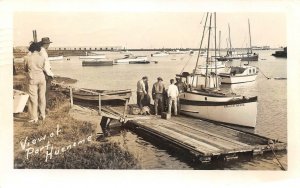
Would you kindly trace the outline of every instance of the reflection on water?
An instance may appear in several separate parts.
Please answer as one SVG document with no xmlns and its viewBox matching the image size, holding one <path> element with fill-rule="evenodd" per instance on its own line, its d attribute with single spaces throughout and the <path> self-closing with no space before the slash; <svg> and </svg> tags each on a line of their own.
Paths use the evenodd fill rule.
<svg viewBox="0 0 300 188">
<path fill-rule="evenodd" d="M 69 61 L 65 60 L 62 62 L 52 62 L 52 68 L 54 73 L 58 75 L 73 78 L 79 80 L 75 85 L 77 87 L 100 89 L 129 89 L 136 90 L 136 82 L 144 76 L 148 76 L 150 89 L 158 76 L 162 77 L 166 86 L 169 86 L 169 80 L 182 71 L 183 67 L 185 67 L 184 71 L 192 71 L 196 61 L 197 55 L 175 54 L 164 57 L 150 57 L 151 52 L 134 52 L 135 55 L 147 55 L 151 61 L 158 61 L 158 63 L 128 65 L 119 65 L 100 67 L 82 67 L 81 62 L 78 57 L 70 57 Z M 265 76 L 259 73 L 255 82 L 230 85 L 222 85 L 221 88 L 227 91 L 247 96 L 258 96 L 258 106 L 257 125 L 255 129 L 249 130 L 258 134 L 287 142 L 287 96 L 286 94 L 287 80 L 266 79 Z M 143 168 L 150 169 L 184 169 L 195 168 L 170 151 L 165 150 L 151 142 L 147 141 L 133 133 L 126 131 L 120 136 L 112 138 L 117 140 L 125 146 L 139 158 Z M 287 72 L 286 59 L 279 58 L 277 59 L 271 55 L 274 51 L 259 51 L 260 59 L 267 59 L 263 61 L 251 62 L 250 65 L 257 66 L 266 76 L 271 78 L 280 77 L 287 78 Z M 269 158 L 259 158 L 247 162 L 230 164 L 222 167 L 215 167 L 215 169 L 279 169 L 271 157 Z M 124 55 L 117 52 L 107 52 L 106 57 L 113 59 L 121 57 Z M 278 156 L 282 163 L 286 163 L 287 156 L 284 153 Z M 134 92 L 129 103 L 136 103 L 136 96 Z M 241 61 L 232 61 L 228 65 L 239 65 Z"/>
</svg>

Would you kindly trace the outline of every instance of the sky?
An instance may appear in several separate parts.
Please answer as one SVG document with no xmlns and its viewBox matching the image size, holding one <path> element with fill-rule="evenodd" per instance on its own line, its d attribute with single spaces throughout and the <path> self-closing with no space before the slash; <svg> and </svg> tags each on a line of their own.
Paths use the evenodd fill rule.
<svg viewBox="0 0 300 188">
<path fill-rule="evenodd" d="M 205 12 L 157 12 L 153 11 L 139 12 L 123 12 L 88 11 L 84 12 L 68 11 L 53 11 L 49 12 L 41 11 L 20 11 L 14 12 L 13 19 L 13 42 L 14 46 L 27 46 L 32 39 L 32 30 L 37 30 L 38 39 L 47 36 L 53 41 L 51 47 L 60 46 L 122 46 L 128 48 L 195 48 L 199 47 L 204 23 L 204 18 Z M 221 30 L 221 48 L 226 48 L 226 38 L 228 38 L 228 24 L 230 24 L 232 47 L 245 47 L 249 45 L 248 22 L 248 18 L 250 21 L 252 41 L 252 45 L 257 46 L 263 46 L 267 45 L 273 47 L 286 46 L 287 42 L 286 19 L 285 13 L 281 12 L 217 12 L 217 32 Z"/>
</svg>

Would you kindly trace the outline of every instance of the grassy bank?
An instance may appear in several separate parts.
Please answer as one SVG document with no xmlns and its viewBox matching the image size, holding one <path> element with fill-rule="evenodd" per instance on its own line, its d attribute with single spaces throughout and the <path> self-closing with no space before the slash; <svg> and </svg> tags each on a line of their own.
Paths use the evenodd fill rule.
<svg viewBox="0 0 300 188">
<path fill-rule="evenodd" d="M 21 169 L 108 169 L 135 169 L 140 168 L 138 161 L 133 155 L 121 147 L 120 144 L 111 141 L 103 142 L 96 141 L 97 136 L 95 131 L 97 126 L 87 121 L 80 121 L 73 118 L 69 115 L 70 106 L 68 100 L 64 94 L 55 91 L 51 91 L 50 98 L 50 109 L 45 120 L 34 124 L 28 123 L 27 112 L 15 115 L 14 120 L 14 168 Z M 21 77 L 19 73 L 16 78 L 18 84 L 13 86 L 15 88 L 22 89 L 26 88 L 23 84 Z"/>
</svg>

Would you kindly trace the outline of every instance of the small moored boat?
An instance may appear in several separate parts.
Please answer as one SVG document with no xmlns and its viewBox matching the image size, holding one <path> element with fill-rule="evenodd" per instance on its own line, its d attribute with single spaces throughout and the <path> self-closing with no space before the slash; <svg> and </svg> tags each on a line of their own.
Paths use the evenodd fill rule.
<svg viewBox="0 0 300 188">
<path fill-rule="evenodd" d="M 126 55 L 125 57 L 120 59 L 116 59 L 114 62 L 115 65 L 130 64 L 146 64 L 151 63 L 148 60 L 147 56 L 134 56 Z"/>
<path fill-rule="evenodd" d="M 150 55 L 153 57 L 160 57 L 167 56 L 170 54 L 164 51 L 158 51 L 160 52 L 156 52 Z"/>
<path fill-rule="evenodd" d="M 113 65 L 113 61 L 112 60 L 102 59 L 94 59 L 88 60 L 89 59 L 82 61 L 82 66 L 111 66 Z"/>
<path fill-rule="evenodd" d="M 256 78 L 258 73 L 258 68 L 253 66 L 242 66 L 238 67 L 229 67 L 225 73 L 221 73 L 217 74 L 219 75 L 221 79 L 221 83 L 228 84 L 233 84 L 250 82 L 255 81 Z"/>
</svg>

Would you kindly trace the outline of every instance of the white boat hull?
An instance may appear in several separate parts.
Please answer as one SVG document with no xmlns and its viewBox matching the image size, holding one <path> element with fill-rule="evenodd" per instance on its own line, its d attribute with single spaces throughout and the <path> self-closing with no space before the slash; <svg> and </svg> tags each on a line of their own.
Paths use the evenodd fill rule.
<svg viewBox="0 0 300 188">
<path fill-rule="evenodd" d="M 221 83 L 226 84 L 233 84 L 242 83 L 251 82 L 255 81 L 256 78 L 258 73 L 258 68 L 253 66 L 241 66 L 239 67 L 229 67 L 227 71 L 224 73 L 220 73 L 218 74 L 221 79 Z"/>
<path fill-rule="evenodd" d="M 62 56 L 57 56 L 53 57 L 48 57 L 48 60 L 51 61 L 60 61 L 64 59 L 64 57 Z"/>
<path fill-rule="evenodd" d="M 243 126 L 253 128 L 256 126 L 257 106 L 257 97 L 254 97 L 247 99 L 240 96 L 236 97 L 230 96 L 231 97 L 221 96 L 216 97 L 207 95 L 202 95 L 198 93 L 189 92 L 185 92 L 180 95 L 180 113 L 188 115 L 196 118 L 229 124 Z"/>
<path fill-rule="evenodd" d="M 233 84 L 242 83 L 251 82 L 255 81 L 255 80 L 257 76 L 257 74 L 241 76 L 227 75 L 221 75 L 223 74 L 219 75 L 221 79 L 221 83 L 226 84 Z"/>
<path fill-rule="evenodd" d="M 144 57 L 128 58 L 120 59 L 115 60 L 114 64 L 128 64 L 136 62 L 143 62 L 147 61 L 147 57 L 146 56 Z"/>
</svg>

